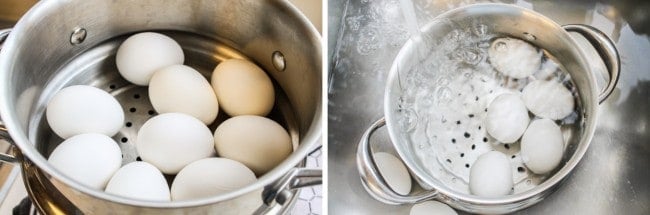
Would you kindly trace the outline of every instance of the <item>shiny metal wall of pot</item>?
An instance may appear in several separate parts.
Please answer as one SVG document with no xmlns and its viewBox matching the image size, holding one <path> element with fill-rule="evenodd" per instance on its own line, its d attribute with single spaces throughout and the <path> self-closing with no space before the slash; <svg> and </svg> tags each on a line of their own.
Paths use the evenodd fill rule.
<svg viewBox="0 0 650 215">
<path fill-rule="evenodd" d="M 15 161 L 22 162 L 23 171 L 34 170 L 25 176 L 27 186 L 37 182 L 44 186 L 44 191 L 57 191 L 60 195 L 53 198 L 65 197 L 83 212 L 116 211 L 123 213 L 207 213 L 211 211 L 239 213 L 238 208 L 245 204 L 251 206 L 250 197 L 259 199 L 261 191 L 264 203 L 258 212 L 273 212 L 287 200 L 287 191 L 301 185 L 320 183 L 321 170 L 299 169 L 294 168 L 318 143 L 321 133 L 321 69 L 322 65 L 320 39 L 318 33 L 303 15 L 287 1 L 180 1 L 119 1 L 41 1 L 28 12 L 15 26 L 4 43 L 0 55 L 0 114 L 6 129 L 2 128 L 3 137 L 12 141 L 19 150 Z M 72 83 L 93 83 L 96 73 L 91 73 L 79 78 L 72 73 L 61 74 L 60 69 L 65 67 L 76 58 L 90 58 L 83 54 L 114 38 L 136 32 L 157 30 L 182 32 L 217 41 L 221 44 L 198 50 L 202 56 L 212 57 L 212 61 L 221 61 L 224 55 L 243 55 L 253 60 L 266 70 L 285 94 L 296 121 L 295 138 L 300 143 L 292 155 L 277 167 L 259 178 L 257 182 L 233 192 L 209 198 L 180 202 L 158 203 L 125 199 L 80 185 L 51 167 L 44 156 L 50 146 L 42 138 L 44 104 L 54 91 Z M 12 161 L 11 156 L 2 156 L 3 160 Z M 223 49 L 224 45 L 233 49 Z"/>
<path fill-rule="evenodd" d="M 395 59 L 388 77 L 384 99 L 384 114 L 386 118 L 378 120 L 365 132 L 358 146 L 357 155 L 357 164 L 362 183 L 371 196 L 380 201 L 390 204 L 400 204 L 415 203 L 432 199 L 444 202 L 458 209 L 475 213 L 510 213 L 530 206 L 542 200 L 553 192 L 572 171 L 587 151 L 596 127 L 598 105 L 606 99 L 613 90 L 618 80 L 620 59 L 613 42 L 601 32 L 589 26 L 581 25 L 569 25 L 561 26 L 549 19 L 535 12 L 516 6 L 501 4 L 477 4 L 451 10 L 439 16 L 422 30 L 425 38 L 435 40 L 442 37 L 455 28 L 446 25 L 448 21 L 454 23 L 454 26 L 470 26 L 472 22 L 478 20 L 497 34 L 520 38 L 548 51 L 569 72 L 578 91 L 582 117 L 581 127 L 573 131 L 574 135 L 569 141 L 568 145 L 574 145 L 565 151 L 562 167 L 550 177 L 534 188 L 523 192 L 496 198 L 484 198 L 459 192 L 445 185 L 441 181 L 430 174 L 414 154 L 414 147 L 401 140 L 409 139 L 397 121 L 399 110 L 399 99 L 402 93 L 398 71 L 406 71 L 414 64 L 413 59 L 419 59 L 417 49 L 419 43 L 410 40 L 404 45 Z M 399 195 L 389 188 L 377 169 L 369 145 L 369 139 L 375 129 L 388 124 L 389 135 L 394 147 L 415 178 L 427 191 L 407 196 Z M 597 89 L 594 72 L 586 56 L 568 32 L 576 32 L 582 34 L 596 49 L 607 66 L 610 77 L 609 84 L 599 93 Z"/>
</svg>

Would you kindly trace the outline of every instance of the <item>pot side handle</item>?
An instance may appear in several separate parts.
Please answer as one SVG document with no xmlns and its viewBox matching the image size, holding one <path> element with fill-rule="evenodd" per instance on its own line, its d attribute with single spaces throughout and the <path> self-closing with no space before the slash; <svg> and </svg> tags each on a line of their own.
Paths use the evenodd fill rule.
<svg viewBox="0 0 650 215">
<path fill-rule="evenodd" d="M 12 148 L 14 147 L 14 144 L 6 128 L 2 122 L 0 120 L 0 139 L 2 139 L 10 143 Z M 18 164 L 21 162 L 14 156 L 6 153 L 0 152 L 0 161 L 7 163 L 14 164 Z"/>
<path fill-rule="evenodd" d="M 3 139 L 11 144 L 13 148 L 13 144 L 14 145 L 12 140 L 6 128 L 2 122 L 1 120 L 0 123 L 0 139 Z M 12 155 L 11 155 L 4 153 L 0 153 L 0 161 L 15 164 L 20 162 Z M 8 36 L 11 31 L 11 29 L 0 29 L 0 52 L 2 48 L 2 45 Z"/>
<path fill-rule="evenodd" d="M 276 182 L 264 188 L 262 192 L 263 204 L 252 214 L 264 214 L 262 215 L 278 214 L 282 214 L 282 209 L 286 204 L 290 204 L 292 198 L 294 194 L 290 191 L 292 190 L 304 187 L 313 186 L 322 184 L 322 169 L 306 168 L 295 168 L 291 170 Z"/>
<path fill-rule="evenodd" d="M 614 43 L 606 34 L 594 27 L 588 25 L 578 24 L 562 25 L 566 31 L 579 33 L 588 40 L 598 53 L 606 66 L 609 74 L 609 81 L 605 88 L 599 93 L 598 98 L 599 104 L 605 101 L 611 94 L 615 88 L 619 78 L 620 70 L 620 57 Z"/>
<path fill-rule="evenodd" d="M 0 29 L 0 51 L 2 46 L 2 45 L 8 36 L 11 31 L 11 29 L 9 28 L 7 29 Z"/>
<path fill-rule="evenodd" d="M 380 173 L 372 155 L 372 151 L 369 145 L 370 136 L 379 128 L 383 127 L 386 123 L 385 118 L 382 118 L 373 123 L 364 133 L 358 145 L 356 157 L 357 162 L 357 166 L 363 186 L 370 195 L 377 200 L 387 204 L 397 205 L 400 204 L 412 204 L 436 198 L 440 195 L 437 190 L 433 190 L 413 195 L 403 195 L 396 193 L 393 189 L 389 187 L 386 181 Z"/>
</svg>

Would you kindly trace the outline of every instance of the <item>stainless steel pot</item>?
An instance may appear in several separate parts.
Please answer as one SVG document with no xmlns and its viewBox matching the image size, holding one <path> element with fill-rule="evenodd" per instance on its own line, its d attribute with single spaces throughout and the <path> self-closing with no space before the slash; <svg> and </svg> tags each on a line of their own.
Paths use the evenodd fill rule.
<svg viewBox="0 0 650 215">
<path fill-rule="evenodd" d="M 15 156 L 7 155 L 0 156 L 3 161 L 21 162 L 25 181 L 37 206 L 46 214 L 68 213 L 195 214 L 220 213 L 229 214 L 281 212 L 281 207 L 290 203 L 294 188 L 321 183 L 321 170 L 295 168 L 319 142 L 322 118 L 321 99 L 321 55 L 320 36 L 304 16 L 287 1 L 226 1 L 104 1 L 100 0 L 82 1 L 55 1 L 40 1 L 15 26 L 8 35 L 0 53 L 0 112 L 4 126 L 0 133 L 2 137 L 13 142 L 17 148 Z M 257 182 L 236 191 L 204 199 L 164 203 L 141 201 L 119 197 L 86 187 L 72 180 L 49 165 L 46 158 L 61 140 L 50 131 L 44 117 L 45 104 L 60 88 L 75 84 L 92 85 L 106 90 L 122 101 L 139 97 L 146 98 L 146 90 L 129 84 L 115 73 L 114 56 L 118 45 L 130 34 L 142 31 L 161 31 L 175 39 L 183 46 L 187 63 L 207 76 L 217 63 L 227 58 L 248 58 L 264 68 L 275 82 L 279 98 L 272 117 L 281 122 L 290 132 L 294 146 L 294 153 L 273 170 L 260 177 Z M 122 102 L 134 108 L 126 116 L 132 123 L 115 136 L 124 154 L 124 163 L 133 161 L 138 156 L 128 142 L 140 126 L 151 114 L 147 114 L 148 102 Z M 2 42 L 9 31 L 4 31 L 0 36 Z"/>
<path fill-rule="evenodd" d="M 613 91 L 618 79 L 620 59 L 613 42 L 604 34 L 593 27 L 582 25 L 569 25 L 561 26 L 549 19 L 535 12 L 516 6 L 501 4 L 477 4 L 451 10 L 439 16 L 422 30 L 425 40 L 437 41 L 459 26 L 466 27 L 480 23 L 498 35 L 520 38 L 548 51 L 565 69 L 571 75 L 578 93 L 579 112 L 578 128 L 571 129 L 564 157 L 560 168 L 548 178 L 542 178 L 529 189 L 514 194 L 496 198 L 484 198 L 457 191 L 446 184 L 444 178 L 437 178 L 427 171 L 425 165 L 415 156 L 416 146 L 407 142 L 407 128 L 400 126 L 398 120 L 401 109 L 399 100 L 405 86 L 400 86 L 400 71 L 409 71 L 420 58 L 418 50 L 423 41 L 411 39 L 404 45 L 395 59 L 390 71 L 384 97 L 384 114 L 386 119 L 377 120 L 364 134 L 357 148 L 357 165 L 362 183 L 370 195 L 380 201 L 390 204 L 410 204 L 433 199 L 446 203 L 455 208 L 474 213 L 508 213 L 528 207 L 542 200 L 553 192 L 572 171 L 587 151 L 596 127 L 598 107 L 609 95 Z M 369 139 L 374 131 L 387 124 L 391 141 L 399 155 L 409 169 L 412 175 L 425 191 L 405 196 L 398 194 L 391 189 L 378 171 L 369 146 Z M 602 91 L 598 92 L 594 76 L 593 59 L 586 58 L 585 50 L 580 49 L 576 41 L 568 33 L 577 32 L 583 36 L 594 46 L 608 69 L 609 81 Z"/>
</svg>

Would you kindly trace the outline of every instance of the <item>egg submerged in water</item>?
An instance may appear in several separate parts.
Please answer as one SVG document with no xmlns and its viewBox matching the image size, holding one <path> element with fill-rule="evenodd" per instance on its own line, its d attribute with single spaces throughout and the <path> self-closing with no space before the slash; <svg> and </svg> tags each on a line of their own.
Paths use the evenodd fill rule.
<svg viewBox="0 0 650 215">
<path fill-rule="evenodd" d="M 537 119 L 530 123 L 529 127 L 524 134 L 521 141 L 521 151 L 522 159 L 527 167 L 533 172 L 537 174 L 544 174 L 549 172 L 556 168 L 560 164 L 563 154 L 564 142 L 560 127 L 555 124 L 552 120 L 546 119 Z"/>
<path fill-rule="evenodd" d="M 162 173 L 157 168 L 150 164 L 145 162 L 132 162 L 117 170 L 107 185 L 105 192 L 134 199 L 152 201 L 169 201 L 171 200 L 169 187 Z"/>
<path fill-rule="evenodd" d="M 530 121 L 527 109 L 519 93 L 506 93 L 501 95 L 500 95 L 491 102 L 487 110 L 486 125 L 487 132 L 501 143 L 512 143 L 518 140 L 525 131 Z"/>
<path fill-rule="evenodd" d="M 498 71 L 507 76 L 514 78 L 525 78 L 531 75 L 539 69 L 541 64 L 541 58 L 543 53 L 537 49 L 537 48 L 526 42 L 515 38 L 500 38 L 493 41 L 488 51 L 488 56 L 491 63 Z"/>
<path fill-rule="evenodd" d="M 512 170 L 508 159 L 506 155 L 497 151 L 490 151 L 479 156 L 470 169 L 470 176 L 469 185 L 471 194 L 484 197 L 498 197 L 506 195 L 510 193 L 513 186 L 513 179 Z"/>
<path fill-rule="evenodd" d="M 528 109 L 534 114 L 542 118 L 548 118 L 554 120 L 558 120 L 564 118 L 573 112 L 575 105 L 574 98 L 572 94 L 565 86 L 558 82 L 553 80 L 548 81 L 542 80 L 537 80 L 528 84 L 523 90 L 523 99 Z"/>
</svg>

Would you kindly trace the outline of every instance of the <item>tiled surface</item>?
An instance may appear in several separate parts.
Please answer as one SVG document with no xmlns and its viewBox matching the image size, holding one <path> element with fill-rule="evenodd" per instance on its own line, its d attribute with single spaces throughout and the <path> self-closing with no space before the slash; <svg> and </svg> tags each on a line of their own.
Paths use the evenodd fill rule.
<svg viewBox="0 0 650 215">
<path fill-rule="evenodd" d="M 323 197 L 322 192 L 322 184 L 317 186 L 302 188 L 300 191 L 298 199 L 291 214 L 296 215 L 318 215 L 322 214 Z M 307 167 L 321 167 L 323 157 L 321 148 L 320 149 L 310 154 L 307 158 Z"/>
</svg>

